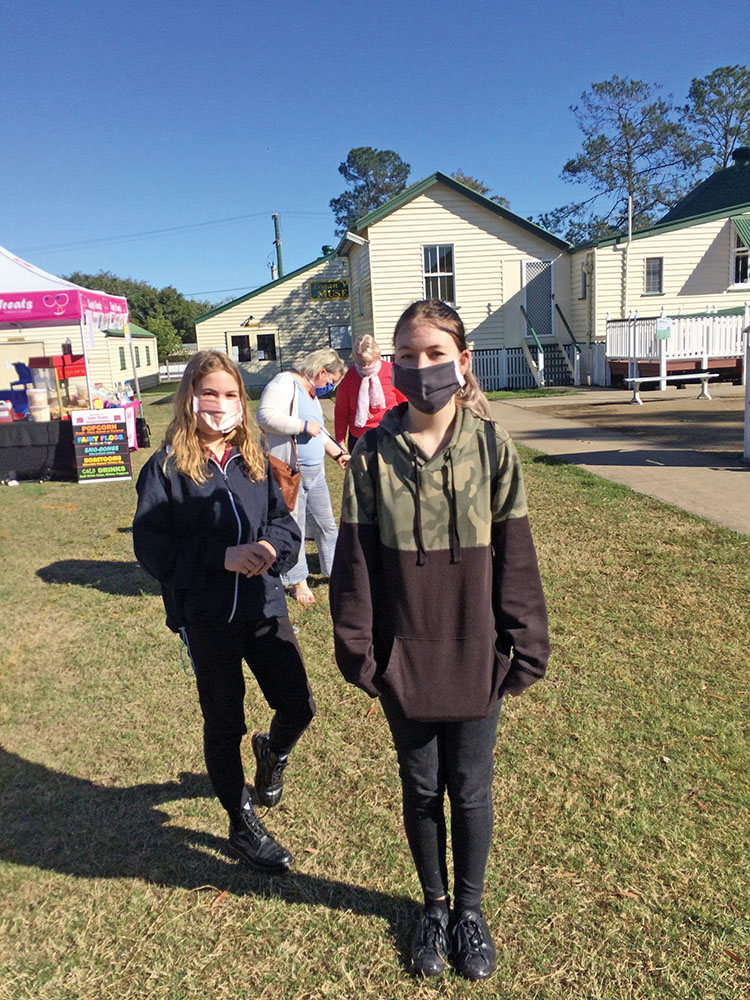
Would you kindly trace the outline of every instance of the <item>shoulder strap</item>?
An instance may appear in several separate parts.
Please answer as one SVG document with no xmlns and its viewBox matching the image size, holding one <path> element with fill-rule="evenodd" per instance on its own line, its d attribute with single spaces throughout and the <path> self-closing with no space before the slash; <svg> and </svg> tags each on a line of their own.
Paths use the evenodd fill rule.
<svg viewBox="0 0 750 1000">
<path fill-rule="evenodd" d="M 498 477 L 499 471 L 497 453 L 496 426 L 493 420 L 484 420 L 484 424 L 491 477 L 491 495 L 493 500 L 497 491 Z"/>
</svg>

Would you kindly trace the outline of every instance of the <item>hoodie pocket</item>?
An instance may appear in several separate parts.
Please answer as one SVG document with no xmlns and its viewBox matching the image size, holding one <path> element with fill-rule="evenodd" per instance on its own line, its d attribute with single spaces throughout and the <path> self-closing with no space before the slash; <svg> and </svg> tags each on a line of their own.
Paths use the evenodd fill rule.
<svg viewBox="0 0 750 1000">
<path fill-rule="evenodd" d="M 380 685 L 394 696 L 407 718 L 417 721 L 461 721 L 485 718 L 496 699 L 509 665 L 507 658 L 497 651 L 494 633 L 469 637 L 427 638 L 395 637 L 386 669 L 380 678 Z"/>
</svg>

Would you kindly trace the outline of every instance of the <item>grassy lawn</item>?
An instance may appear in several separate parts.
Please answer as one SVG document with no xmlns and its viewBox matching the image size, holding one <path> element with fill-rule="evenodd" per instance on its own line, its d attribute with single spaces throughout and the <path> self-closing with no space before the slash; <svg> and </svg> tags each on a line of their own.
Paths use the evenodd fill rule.
<svg viewBox="0 0 750 1000">
<path fill-rule="evenodd" d="M 528 451 L 522 451 L 533 522 L 551 615 L 554 651 L 548 679 L 503 709 L 496 754 L 495 833 L 484 906 L 499 947 L 498 971 L 488 984 L 471 985 L 454 976 L 418 983 L 407 972 L 408 946 L 420 894 L 402 831 L 394 752 L 380 708 L 341 680 L 333 661 L 326 584 L 315 580 L 316 606 L 292 608 L 320 713 L 292 759 L 283 800 L 265 821 L 297 857 L 295 871 L 282 878 L 257 875 L 223 855 L 226 821 L 203 772 L 200 719 L 193 679 L 181 669 L 178 639 L 166 630 L 157 587 L 133 562 L 130 525 L 135 506 L 134 484 L 26 484 L 2 490 L 0 541 L 3 563 L 0 674 L 0 1000 L 132 1000 L 318 1000 L 322 998 L 490 997 L 511 1000 L 737 999 L 748 988 L 748 660 L 750 539 Z M 146 396 L 147 417 L 157 442 L 172 411 L 161 392 Z M 268 712 L 251 679 L 247 699 L 248 728 L 266 727 Z M 329 462 L 328 475 L 337 508 L 342 474 Z M 136 471 L 149 453 L 134 455 Z"/>
</svg>

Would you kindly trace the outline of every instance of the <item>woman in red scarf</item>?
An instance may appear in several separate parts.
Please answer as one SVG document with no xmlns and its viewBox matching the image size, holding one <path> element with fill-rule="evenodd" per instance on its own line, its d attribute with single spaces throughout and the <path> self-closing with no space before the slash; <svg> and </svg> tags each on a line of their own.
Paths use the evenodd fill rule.
<svg viewBox="0 0 750 1000">
<path fill-rule="evenodd" d="M 353 366 L 348 370 L 338 386 L 335 400 L 334 419 L 335 436 L 340 445 L 351 452 L 358 439 L 367 429 L 377 427 L 387 411 L 405 400 L 405 396 L 393 387 L 391 380 L 392 367 L 390 363 L 382 360 L 378 344 L 370 334 L 364 334 L 357 339 L 352 350 Z"/>
</svg>

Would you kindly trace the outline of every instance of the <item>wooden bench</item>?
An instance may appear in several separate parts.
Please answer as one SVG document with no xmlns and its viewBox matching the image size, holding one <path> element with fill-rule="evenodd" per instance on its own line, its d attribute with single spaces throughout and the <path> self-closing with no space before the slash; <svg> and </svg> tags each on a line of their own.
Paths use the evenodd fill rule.
<svg viewBox="0 0 750 1000">
<path fill-rule="evenodd" d="M 707 384 L 709 380 L 718 377 L 718 373 L 698 372 L 667 376 L 662 376 L 630 377 L 624 379 L 625 382 L 632 382 L 634 393 L 630 403 L 635 403 L 641 405 L 643 402 L 640 396 L 639 390 L 642 383 L 679 381 L 700 380 L 701 384 L 701 392 L 697 398 L 702 399 L 712 399 L 707 389 Z"/>
</svg>

